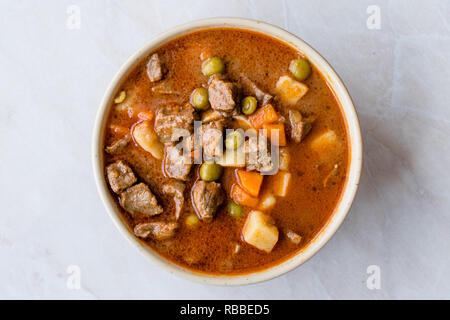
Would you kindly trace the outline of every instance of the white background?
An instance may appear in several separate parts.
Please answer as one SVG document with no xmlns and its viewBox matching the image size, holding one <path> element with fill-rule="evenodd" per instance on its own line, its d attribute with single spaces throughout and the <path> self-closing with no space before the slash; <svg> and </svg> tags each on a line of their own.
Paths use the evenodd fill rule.
<svg viewBox="0 0 450 320">
<path fill-rule="evenodd" d="M 109 1 L 103 0 L 87 1 L 2 1 L 0 5 L 0 205 L 0 298 L 147 298 L 297 299 L 378 298 L 450 298 L 450 142 L 450 1 L 278 1 L 274 0 L 232 1 Z M 332 240 L 311 260 L 289 274 L 268 282 L 244 287 L 216 287 L 201 285 L 177 278 L 154 266 L 136 251 L 114 227 L 100 201 L 94 184 L 90 158 L 91 133 L 97 108 L 108 83 L 125 60 L 155 35 L 183 22 L 211 16 L 238 16 L 259 19 L 278 25 L 299 36 L 316 48 L 335 68 L 348 87 L 359 113 L 365 146 L 363 174 L 357 198 L 347 219 Z M 368 5 L 377 4 L 381 10 L 381 30 L 369 30 L 366 25 Z M 381 290 L 369 290 L 366 286 L 368 265 L 378 265 L 381 269 Z M 69 290 L 66 285 L 68 265 L 78 265 L 81 269 L 81 290 Z M 71 30 L 66 27 L 68 6 L 73 4 L 81 8 L 81 30 Z"/>
</svg>

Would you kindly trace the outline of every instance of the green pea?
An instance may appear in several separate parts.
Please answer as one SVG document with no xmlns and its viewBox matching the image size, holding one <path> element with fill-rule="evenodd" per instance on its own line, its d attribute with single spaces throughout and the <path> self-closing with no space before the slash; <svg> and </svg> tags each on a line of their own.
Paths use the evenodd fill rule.
<svg viewBox="0 0 450 320">
<path fill-rule="evenodd" d="M 218 73 L 222 73 L 224 70 L 224 64 L 222 60 L 218 57 L 212 57 L 205 61 L 202 65 L 202 73 L 206 76 L 210 76 Z"/>
<path fill-rule="evenodd" d="M 255 111 L 257 107 L 257 101 L 255 97 L 251 96 L 248 96 L 244 98 L 242 102 L 242 111 L 245 115 L 249 115 L 255 112 Z"/>
<path fill-rule="evenodd" d="M 227 149 L 234 150 L 238 149 L 242 144 L 244 140 L 243 135 L 238 131 L 233 131 L 232 133 L 228 134 L 225 140 L 225 145 Z"/>
<path fill-rule="evenodd" d="M 289 66 L 290 71 L 297 80 L 302 81 L 308 78 L 311 73 L 311 68 L 310 64 L 307 59 L 301 58 L 297 58 L 299 59 L 292 60 Z"/>
<path fill-rule="evenodd" d="M 223 168 L 219 165 L 213 162 L 207 161 L 202 164 L 199 171 L 200 177 L 203 181 L 213 181 L 217 180 L 221 177 L 223 170 Z"/>
<path fill-rule="evenodd" d="M 190 100 L 192 105 L 197 109 L 200 110 L 207 110 L 209 107 L 209 103 L 208 90 L 202 87 L 196 89 L 192 92 Z"/>
<path fill-rule="evenodd" d="M 200 221 L 196 214 L 191 214 L 186 218 L 185 222 L 188 227 L 193 227 L 197 226 Z"/>
<path fill-rule="evenodd" d="M 227 210 L 228 212 L 233 218 L 238 219 L 242 217 L 243 213 L 244 210 L 242 206 L 239 205 L 232 201 L 229 201 L 227 206 Z"/>
</svg>

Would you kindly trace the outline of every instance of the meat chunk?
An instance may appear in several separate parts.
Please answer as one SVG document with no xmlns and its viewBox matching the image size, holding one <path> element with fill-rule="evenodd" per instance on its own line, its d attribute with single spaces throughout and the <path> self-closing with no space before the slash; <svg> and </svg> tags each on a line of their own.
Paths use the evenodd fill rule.
<svg viewBox="0 0 450 320">
<path fill-rule="evenodd" d="M 192 195 L 193 203 L 201 220 L 207 221 L 211 221 L 220 205 L 224 202 L 225 198 L 224 192 L 220 184 L 215 182 L 206 182 L 202 180 L 198 180 L 194 185 L 192 191 Z"/>
<path fill-rule="evenodd" d="M 146 238 L 150 237 L 159 240 L 166 240 L 174 236 L 175 232 L 178 227 L 178 223 L 174 222 L 151 222 L 149 223 L 141 223 L 135 226 L 134 231 L 135 235 L 142 238 Z"/>
<path fill-rule="evenodd" d="M 186 187 L 184 183 L 176 180 L 170 180 L 168 183 L 164 184 L 163 188 L 163 192 L 166 194 L 173 196 L 173 198 L 175 205 L 175 217 L 177 221 L 179 218 L 184 205 L 184 193 L 185 187 Z"/>
<path fill-rule="evenodd" d="M 268 144 L 267 139 L 262 136 L 257 137 L 250 137 L 244 144 L 244 149 L 246 164 L 248 170 L 256 170 L 260 172 L 269 172 L 273 170 L 274 166 Z"/>
<path fill-rule="evenodd" d="M 190 154 L 183 154 L 183 149 L 179 149 L 174 145 L 166 145 L 165 150 L 164 168 L 165 172 L 168 177 L 180 180 L 186 181 L 190 172 L 192 165 L 192 159 Z"/>
<path fill-rule="evenodd" d="M 236 85 L 230 82 L 227 82 L 217 78 L 213 78 L 209 85 L 208 92 L 209 96 L 209 100 L 212 108 L 217 111 L 230 112 L 235 108 L 236 103 L 235 101 L 237 93 L 237 89 Z"/>
<path fill-rule="evenodd" d="M 137 179 L 132 170 L 124 161 L 120 160 L 111 164 L 106 167 L 107 175 L 108 180 L 112 190 L 116 193 L 120 193 L 120 192 L 134 184 L 137 180 Z"/>
<path fill-rule="evenodd" d="M 289 229 L 284 230 L 285 233 L 287 238 L 293 243 L 297 245 L 301 242 L 302 238 L 300 235 Z"/>
<path fill-rule="evenodd" d="M 180 96 L 182 93 L 179 91 L 174 90 L 172 86 L 166 81 L 163 81 L 159 83 L 151 88 L 152 92 L 153 92 L 157 95 L 170 96 L 170 95 L 175 96 Z"/>
<path fill-rule="evenodd" d="M 177 139 L 175 138 L 180 136 L 180 131 L 187 131 L 193 133 L 194 111 L 193 107 L 187 104 L 188 105 L 182 106 L 174 105 L 163 107 L 158 113 L 155 119 L 155 130 L 158 136 L 160 141 L 164 143 L 169 143 Z"/>
<path fill-rule="evenodd" d="M 273 96 L 268 93 L 267 93 L 262 90 L 251 80 L 246 76 L 245 75 L 241 75 L 241 81 L 247 91 L 251 92 L 256 98 L 261 105 L 263 106 L 269 103 L 273 98 Z"/>
<path fill-rule="evenodd" d="M 161 80 L 163 76 L 163 67 L 159 57 L 157 53 L 154 53 L 150 58 L 147 65 L 147 73 L 149 78 L 151 82 L 155 82 Z"/>
<path fill-rule="evenodd" d="M 162 213 L 163 209 L 158 203 L 156 198 L 147 185 L 143 183 L 139 183 L 127 189 L 120 194 L 120 203 L 123 208 L 132 215 L 137 214 L 143 214 L 152 216 L 157 215 Z"/>
<path fill-rule="evenodd" d="M 291 139 L 297 143 L 300 143 L 311 130 L 312 126 L 312 121 L 307 119 L 304 119 L 301 114 L 298 110 L 291 109 L 290 111 L 289 109 L 289 119 L 291 130 Z"/>
<path fill-rule="evenodd" d="M 117 140 L 116 140 L 110 145 L 105 148 L 105 151 L 110 154 L 118 154 L 124 150 L 124 149 L 129 143 L 131 139 L 131 137 L 128 133 L 126 136 Z"/>
<path fill-rule="evenodd" d="M 224 120 L 218 120 L 216 121 L 210 122 L 206 124 L 202 125 L 202 147 L 205 154 L 210 157 L 214 157 L 216 155 L 222 155 L 223 131 L 223 126 Z"/>
</svg>

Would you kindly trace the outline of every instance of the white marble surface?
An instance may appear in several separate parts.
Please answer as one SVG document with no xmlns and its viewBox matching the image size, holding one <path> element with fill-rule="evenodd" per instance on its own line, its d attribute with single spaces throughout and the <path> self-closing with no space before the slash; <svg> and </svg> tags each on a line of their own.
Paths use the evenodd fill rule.
<svg viewBox="0 0 450 320">
<path fill-rule="evenodd" d="M 141 299 L 178 298 L 268 299 L 409 298 L 450 298 L 450 173 L 450 3 L 446 1 L 289 1 L 262 0 L 244 1 L 143 1 L 70 0 L 20 1 L 4 0 L 0 2 L 0 77 L 2 91 L 0 100 L 0 298 L 101 298 L 134 298 Z M 150 38 L 172 26 L 194 19 L 219 15 L 256 18 L 278 25 L 300 36 L 324 55 L 342 77 L 355 101 L 363 129 L 365 162 L 359 192 L 348 218 L 332 240 L 310 261 L 287 275 L 261 284 L 232 288 L 204 286 L 177 278 L 154 266 L 130 246 L 114 227 L 101 203 L 94 185 L 90 159 L 91 132 L 98 105 L 108 83 L 123 62 Z M 381 270 L 381 290 L 369 290 L 366 286 L 366 267 L 377 264 Z M 366 27 L 367 7 L 374 4 L 381 8 L 381 30 L 370 30 Z M 66 28 L 66 9 L 73 4 L 81 9 L 81 28 L 73 30 Z M 79 265 L 81 272 L 81 290 L 71 290 L 66 286 L 68 265 Z"/>
</svg>

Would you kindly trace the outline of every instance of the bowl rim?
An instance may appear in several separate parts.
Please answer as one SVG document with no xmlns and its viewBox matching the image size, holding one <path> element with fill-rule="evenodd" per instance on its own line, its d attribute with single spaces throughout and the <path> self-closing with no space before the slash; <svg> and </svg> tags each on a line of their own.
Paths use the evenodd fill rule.
<svg viewBox="0 0 450 320">
<path fill-rule="evenodd" d="M 351 207 L 356 194 L 360 179 L 362 164 L 362 143 L 361 132 L 357 113 L 349 93 L 343 82 L 327 61 L 314 49 L 308 44 L 297 36 L 277 26 L 262 21 L 245 18 L 229 17 L 216 17 L 196 20 L 176 26 L 154 37 L 132 55 L 121 67 L 109 84 L 98 109 L 93 130 L 92 143 L 92 160 L 95 182 L 101 199 L 111 219 L 119 230 L 135 248 L 154 263 L 172 274 L 176 275 L 189 280 L 206 284 L 228 286 L 252 284 L 272 279 L 293 270 L 308 260 L 322 248 L 333 236 L 344 220 Z M 194 271 L 172 263 L 144 244 L 133 235 L 117 207 L 106 183 L 103 164 L 103 146 L 104 130 L 111 103 L 124 79 L 134 67 L 153 50 L 170 40 L 199 30 L 224 27 L 242 29 L 257 32 L 273 37 L 303 53 L 326 78 L 329 86 L 334 92 L 344 115 L 348 133 L 350 154 L 348 174 L 342 195 L 329 220 L 316 237 L 304 248 L 280 263 L 264 269 L 245 274 L 229 275 L 211 274 Z"/>
</svg>

